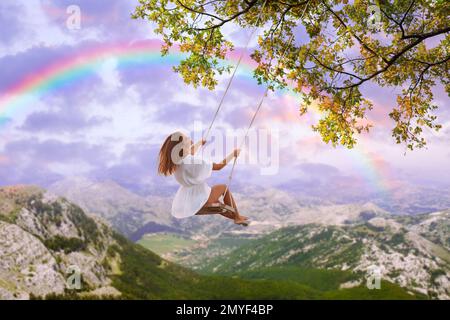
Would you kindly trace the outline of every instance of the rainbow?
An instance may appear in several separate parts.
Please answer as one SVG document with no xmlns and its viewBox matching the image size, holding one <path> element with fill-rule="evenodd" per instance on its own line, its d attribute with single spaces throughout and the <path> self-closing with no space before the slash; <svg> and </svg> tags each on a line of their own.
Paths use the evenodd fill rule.
<svg viewBox="0 0 450 320">
<path fill-rule="evenodd" d="M 401 186 L 400 182 L 392 177 L 391 173 L 384 160 L 379 156 L 374 154 L 367 148 L 366 143 L 358 143 L 354 149 L 347 151 L 352 159 L 355 167 L 359 169 L 360 172 L 364 172 L 365 179 L 373 188 L 381 192 L 385 196 L 393 192 L 391 191 Z"/>
<path fill-rule="evenodd" d="M 67 57 L 33 72 L 33 74 L 26 77 L 6 90 L 0 97 L 0 118 L 10 115 L 18 108 L 29 103 L 30 101 L 69 85 L 87 77 L 94 75 L 96 70 L 109 58 L 113 58 L 117 60 L 119 69 L 156 65 L 175 65 L 186 56 L 176 48 L 169 54 L 162 57 L 160 51 L 162 42 L 158 41 L 145 41 L 130 44 L 126 43 L 121 43 L 110 45 L 103 45 L 88 49 L 73 56 Z M 249 57 L 244 57 L 241 62 L 239 75 L 245 77 L 251 77 L 251 72 L 255 66 L 254 61 Z M 238 52 L 233 52 L 226 58 L 234 63 L 238 60 Z"/>
<path fill-rule="evenodd" d="M 28 106 L 38 99 L 55 91 L 71 85 L 81 80 L 95 75 L 106 59 L 113 58 L 117 61 L 117 68 L 122 69 L 146 66 L 175 65 L 181 61 L 185 55 L 176 48 L 162 58 L 160 51 L 162 42 L 158 40 L 150 40 L 133 43 L 121 43 L 100 45 L 61 59 L 34 72 L 4 91 L 0 96 L 0 128 L 5 119 L 12 118 L 24 107 Z M 368 182 L 382 192 L 386 192 L 389 188 L 388 184 L 389 178 L 379 165 L 379 161 L 366 150 L 360 148 L 352 151 L 350 156 L 360 165 Z M 256 85 L 256 81 L 253 79 L 252 72 L 256 65 L 250 57 L 245 55 L 241 62 L 238 76 L 248 79 Z M 239 51 L 234 51 L 227 56 L 227 61 L 234 65 L 239 57 Z M 300 99 L 299 95 L 290 90 L 286 89 L 276 95 L 288 95 Z M 312 112 L 319 112 L 313 109 Z"/>
</svg>

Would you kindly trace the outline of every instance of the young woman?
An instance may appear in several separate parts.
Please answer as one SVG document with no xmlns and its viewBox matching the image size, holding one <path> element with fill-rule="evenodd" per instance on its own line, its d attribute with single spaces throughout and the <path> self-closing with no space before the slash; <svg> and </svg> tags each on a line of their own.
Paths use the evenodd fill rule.
<svg viewBox="0 0 450 320">
<path fill-rule="evenodd" d="M 199 148 L 207 142 L 203 140 L 194 145 L 189 137 L 180 132 L 175 132 L 166 138 L 159 152 L 159 161 L 158 172 L 165 176 L 169 176 L 173 174 L 180 186 L 175 196 L 172 206 L 172 215 L 178 218 L 183 218 L 195 215 L 204 207 L 219 202 L 222 197 L 224 203 L 234 208 L 236 213 L 227 213 L 222 215 L 228 218 L 233 219 L 236 224 L 247 226 L 248 222 L 247 217 L 240 215 L 233 197 L 231 193 L 224 184 L 221 184 L 211 187 L 205 182 L 210 176 L 213 170 L 220 170 L 235 157 L 239 156 L 240 150 L 236 149 L 220 163 L 210 163 L 195 155 Z"/>
</svg>

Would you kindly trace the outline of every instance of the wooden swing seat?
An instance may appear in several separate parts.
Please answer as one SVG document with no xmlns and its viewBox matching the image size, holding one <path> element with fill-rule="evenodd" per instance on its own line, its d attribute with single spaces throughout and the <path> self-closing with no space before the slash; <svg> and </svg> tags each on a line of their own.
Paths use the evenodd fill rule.
<svg viewBox="0 0 450 320">
<path fill-rule="evenodd" d="M 235 214 L 236 212 L 234 208 L 225 204 L 218 202 L 219 203 L 214 203 L 210 205 L 202 207 L 196 214 L 198 215 L 213 214 L 219 214 L 228 213 Z"/>
</svg>

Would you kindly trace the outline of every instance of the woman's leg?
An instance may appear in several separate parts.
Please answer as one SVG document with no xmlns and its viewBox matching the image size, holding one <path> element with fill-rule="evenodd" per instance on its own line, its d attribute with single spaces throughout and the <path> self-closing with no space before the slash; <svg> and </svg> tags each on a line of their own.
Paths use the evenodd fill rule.
<svg viewBox="0 0 450 320">
<path fill-rule="evenodd" d="M 230 192 L 228 188 L 226 188 L 226 192 L 224 196 L 224 203 L 234 208 L 238 216 L 238 219 L 245 220 L 249 219 L 248 218 L 244 216 L 240 215 L 238 210 L 237 205 L 231 192 Z"/>
<path fill-rule="evenodd" d="M 220 214 L 230 219 L 232 219 L 236 221 L 239 221 L 245 218 L 245 217 L 240 216 L 235 202 L 233 197 L 232 197 L 231 193 L 228 189 L 225 184 L 219 184 L 221 185 L 216 185 L 211 188 L 211 192 L 207 202 L 206 205 L 211 205 L 211 204 L 219 202 L 220 197 L 223 196 L 225 204 L 230 206 L 234 208 L 235 209 L 235 213 L 228 213 Z"/>
</svg>

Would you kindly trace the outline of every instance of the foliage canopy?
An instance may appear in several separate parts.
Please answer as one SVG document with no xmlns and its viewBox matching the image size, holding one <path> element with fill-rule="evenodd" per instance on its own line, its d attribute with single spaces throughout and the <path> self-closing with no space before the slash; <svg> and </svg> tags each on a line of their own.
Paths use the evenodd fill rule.
<svg viewBox="0 0 450 320">
<path fill-rule="evenodd" d="M 229 25 L 242 28 L 260 27 L 263 31 L 258 39 L 259 47 L 252 52 L 252 57 L 258 64 L 254 74 L 260 83 L 266 83 L 274 89 L 290 85 L 305 97 L 300 108 L 301 115 L 305 113 L 314 101 L 324 115 L 313 128 L 320 133 L 325 142 L 352 147 L 356 142 L 356 134 L 369 130 L 371 126 L 366 120 L 368 110 L 373 109 L 373 104 L 361 91 L 362 86 L 369 82 L 385 87 L 401 87 L 403 92 L 397 96 L 397 104 L 388 115 L 395 123 L 392 134 L 397 143 L 405 143 L 411 149 L 424 146 L 426 142 L 422 135 L 424 128 L 439 130 L 441 126 L 435 120 L 432 88 L 439 82 L 450 95 L 449 66 L 450 18 L 450 2 L 443 0 L 381 0 L 374 3 L 367 0 L 242 0 L 141 0 L 132 17 L 146 19 L 157 25 L 155 31 L 163 37 L 165 43 L 161 51 L 166 54 L 170 47 L 177 43 L 188 56 L 175 69 L 180 73 L 186 83 L 213 89 L 217 83 L 216 76 L 230 69 L 219 62 L 234 48 L 233 44 L 225 35 Z"/>
</svg>

